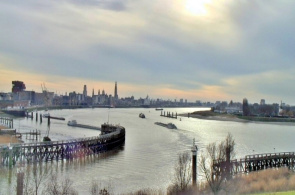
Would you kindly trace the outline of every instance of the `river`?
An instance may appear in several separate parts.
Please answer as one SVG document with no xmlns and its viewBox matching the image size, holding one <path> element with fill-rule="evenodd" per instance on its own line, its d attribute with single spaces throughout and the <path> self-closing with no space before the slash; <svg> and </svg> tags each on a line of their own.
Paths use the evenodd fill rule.
<svg viewBox="0 0 295 195">
<path fill-rule="evenodd" d="M 122 108 L 118 109 L 98 108 L 93 109 L 57 110 L 50 110 L 51 116 L 65 117 L 66 121 L 51 120 L 49 135 L 52 140 L 62 140 L 74 138 L 89 137 L 99 135 L 100 131 L 83 129 L 67 126 L 67 121 L 75 119 L 78 123 L 99 126 L 103 123 L 107 122 L 124 126 L 126 130 L 126 139 L 124 149 L 117 150 L 95 158 L 89 158 L 84 160 L 71 162 L 59 162 L 47 163 L 54 167 L 54 169 L 58 176 L 67 177 L 73 181 L 73 187 L 81 194 L 88 194 L 92 181 L 98 181 L 103 186 L 111 186 L 112 190 L 115 194 L 136 191 L 136 190 L 148 188 L 165 190 L 171 183 L 173 177 L 173 173 L 178 154 L 190 150 L 194 138 L 199 149 L 198 155 L 204 152 L 206 145 L 212 142 L 218 142 L 224 139 L 230 131 L 236 142 L 236 157 L 241 158 L 247 155 L 257 153 L 284 152 L 289 152 L 294 151 L 295 141 L 294 125 L 285 124 L 272 124 L 248 122 L 239 122 L 206 120 L 183 117 L 176 119 L 171 119 L 159 116 L 161 112 L 151 108 Z M 47 123 L 44 119 L 42 124 L 33 120 L 25 118 L 19 118 L 14 120 L 14 127 L 20 132 L 24 132 L 35 129 L 42 130 L 42 137 L 46 134 L 47 128 Z M 12 190 L 15 186 L 15 177 L 16 167 L 9 171 L 8 168 L 0 167 L 0 194 L 6 194 Z M 205 108 L 165 108 L 164 110 L 179 114 L 199 110 L 203 110 Z M 165 123 L 172 122 L 177 126 L 177 130 L 168 129 L 154 124 L 156 122 L 161 122 Z M 145 113 L 146 119 L 139 118 L 139 113 Z"/>
</svg>

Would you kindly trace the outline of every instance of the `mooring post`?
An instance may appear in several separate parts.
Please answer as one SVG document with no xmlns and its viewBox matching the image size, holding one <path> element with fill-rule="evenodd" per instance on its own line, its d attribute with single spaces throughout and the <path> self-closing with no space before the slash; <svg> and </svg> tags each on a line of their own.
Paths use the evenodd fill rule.
<svg viewBox="0 0 295 195">
<path fill-rule="evenodd" d="M 231 179 L 231 165 L 230 161 L 231 157 L 230 153 L 231 149 L 231 146 L 227 146 L 229 147 L 226 147 L 226 178 L 227 180 Z"/>
<path fill-rule="evenodd" d="M 11 168 L 13 164 L 13 157 L 12 159 L 13 147 L 11 146 L 9 146 L 9 168 Z"/>
<path fill-rule="evenodd" d="M 193 145 L 191 150 L 192 152 L 192 185 L 197 187 L 197 153 L 198 149 L 196 145 L 195 144 L 195 139 L 193 139 Z"/>
<path fill-rule="evenodd" d="M 50 126 L 50 116 L 48 116 L 48 126 Z"/>
<path fill-rule="evenodd" d="M 17 195 L 23 195 L 23 190 L 24 184 L 23 180 L 24 182 L 24 172 L 20 169 L 22 168 L 18 168 L 17 173 Z"/>
<path fill-rule="evenodd" d="M 31 118 L 33 121 L 33 112 L 31 112 Z"/>
<path fill-rule="evenodd" d="M 36 111 L 36 123 L 38 120 L 38 113 Z"/>
<path fill-rule="evenodd" d="M 42 123 L 42 114 L 40 114 L 40 123 Z"/>
</svg>

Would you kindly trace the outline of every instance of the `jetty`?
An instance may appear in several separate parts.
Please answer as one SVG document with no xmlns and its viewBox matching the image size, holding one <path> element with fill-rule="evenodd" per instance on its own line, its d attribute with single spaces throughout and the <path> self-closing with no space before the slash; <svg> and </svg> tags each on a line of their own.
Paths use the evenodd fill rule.
<svg viewBox="0 0 295 195">
<path fill-rule="evenodd" d="M 68 121 L 67 125 L 69 126 L 83 128 L 97 130 L 101 130 L 101 128 L 99 127 L 88 125 L 82 124 L 78 124 L 76 120 L 70 120 L 72 121 Z"/>
<path fill-rule="evenodd" d="M 13 119 L 11 118 L 4 117 L 0 117 L 0 124 L 1 124 L 7 127 L 8 128 L 13 129 Z"/>
<path fill-rule="evenodd" d="M 163 112 L 162 110 L 160 116 L 171 118 L 177 119 L 177 112 L 175 115 L 172 111 L 172 113 L 167 111 L 166 113 L 165 111 Z"/>
<path fill-rule="evenodd" d="M 65 118 L 64 117 L 60 117 L 50 116 L 50 114 L 43 114 L 43 117 L 46 118 L 54 119 L 59 120 L 65 120 Z"/>
<path fill-rule="evenodd" d="M 242 173 L 248 173 L 250 172 L 262 170 L 270 168 L 287 167 L 292 170 L 294 170 L 295 168 L 295 152 L 283 152 L 281 153 L 270 153 L 250 155 L 245 156 L 245 158 L 241 158 L 240 160 L 229 160 L 229 158 L 228 158 L 224 160 L 215 160 L 213 163 L 213 168 L 212 177 L 216 177 L 233 176 Z"/>
<path fill-rule="evenodd" d="M 70 160 L 80 158 L 105 152 L 111 150 L 115 148 L 122 147 L 125 143 L 125 128 L 117 125 L 103 124 L 101 127 L 101 135 L 93 137 L 58 141 L 54 141 L 27 143 L 4 145 L 0 146 L 0 165 L 7 165 L 12 166 L 19 162 L 29 163 L 32 162 L 46 162 L 56 160 Z"/>
</svg>

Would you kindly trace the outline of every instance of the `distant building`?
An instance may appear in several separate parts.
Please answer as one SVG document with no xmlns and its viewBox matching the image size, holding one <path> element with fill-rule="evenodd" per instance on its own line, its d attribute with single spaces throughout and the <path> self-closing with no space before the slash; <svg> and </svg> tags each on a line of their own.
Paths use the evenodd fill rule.
<svg viewBox="0 0 295 195">
<path fill-rule="evenodd" d="M 15 93 L 24 91 L 26 88 L 25 84 L 21 81 L 12 81 L 12 93 Z"/>
<path fill-rule="evenodd" d="M 148 94 L 147 96 L 144 100 L 144 104 L 143 102 L 144 106 L 149 106 L 150 104 L 150 100 Z"/>
<path fill-rule="evenodd" d="M 261 99 L 260 104 L 261 105 L 265 105 L 265 99 Z"/>
<path fill-rule="evenodd" d="M 117 82 L 115 82 L 115 86 L 114 95 L 115 100 L 118 100 L 118 95 L 117 86 Z"/>
<path fill-rule="evenodd" d="M 86 100 L 87 94 L 87 86 L 85 85 L 84 84 L 83 93 L 82 101 Z"/>
</svg>

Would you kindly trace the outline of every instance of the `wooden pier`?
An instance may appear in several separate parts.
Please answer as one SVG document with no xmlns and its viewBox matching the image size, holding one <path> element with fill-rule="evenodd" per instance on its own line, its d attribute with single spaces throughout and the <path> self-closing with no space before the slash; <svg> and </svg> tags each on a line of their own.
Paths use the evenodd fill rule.
<svg viewBox="0 0 295 195">
<path fill-rule="evenodd" d="M 25 135 L 25 139 L 30 140 L 34 140 L 38 141 L 39 140 L 41 135 L 41 131 L 39 130 L 30 130 L 29 132 L 17 133 L 18 134 L 22 137 L 24 135 Z"/>
<path fill-rule="evenodd" d="M 161 112 L 160 116 L 171 118 L 177 119 L 177 112 L 175 115 L 172 111 L 172 113 L 167 111 L 168 112 L 162 111 Z"/>
<path fill-rule="evenodd" d="M 12 118 L 0 117 L 0 124 L 1 124 L 7 127 L 8 128 L 13 129 L 13 119 Z"/>
<path fill-rule="evenodd" d="M 9 146 L 0 146 L 0 165 L 7 165 L 12 166 L 16 164 L 16 162 L 44 162 L 56 160 L 69 160 L 77 158 L 81 158 L 86 156 L 93 155 L 104 152 L 117 147 L 123 146 L 125 142 L 125 128 L 121 126 L 114 126 L 110 128 L 116 129 L 110 132 L 99 136 L 87 138 L 75 139 L 62 141 L 44 142 L 13 144 Z"/>
<path fill-rule="evenodd" d="M 233 176 L 242 173 L 248 173 L 250 172 L 262 170 L 270 168 L 287 167 L 290 169 L 295 170 L 295 153 L 293 152 L 285 152 L 281 153 L 271 153 L 251 155 L 248 155 L 243 158 L 239 160 L 232 160 L 229 162 L 225 160 L 217 160 L 213 162 L 213 171 L 212 176 L 217 177 L 227 175 Z"/>
</svg>

